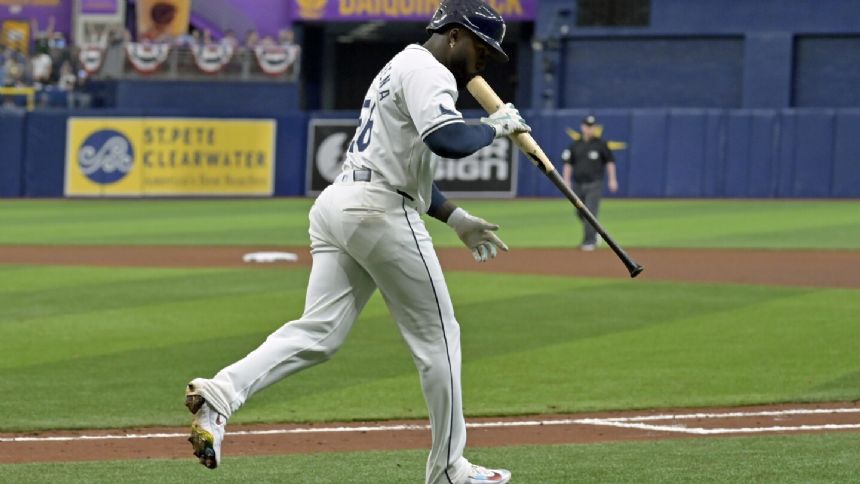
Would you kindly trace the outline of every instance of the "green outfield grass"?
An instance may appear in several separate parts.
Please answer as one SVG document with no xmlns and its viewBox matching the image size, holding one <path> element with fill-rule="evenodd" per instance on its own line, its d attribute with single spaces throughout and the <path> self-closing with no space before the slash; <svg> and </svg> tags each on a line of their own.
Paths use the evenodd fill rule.
<svg viewBox="0 0 860 484">
<path fill-rule="evenodd" d="M 635 408 L 842 400 L 860 397 L 860 360 L 855 347 L 860 338 L 860 299 L 854 290 L 669 283 L 495 274 L 452 273 L 447 276 L 462 327 L 465 409 L 470 416 Z M 186 424 L 187 416 L 182 407 L 183 386 L 191 377 L 208 376 L 254 349 L 272 330 L 301 313 L 307 270 L 155 269 L 0 266 L 0 298 L 11 303 L 0 306 L 0 395 L 0 430 L 20 430 Z M 426 412 L 412 360 L 380 298 L 376 295 L 360 318 L 343 350 L 331 361 L 265 390 L 234 416 L 233 422 L 310 421 L 423 417 Z"/>
<path fill-rule="evenodd" d="M 856 450 L 860 444 L 860 433 L 843 434 L 729 438 L 577 445 L 529 446 L 471 450 L 469 457 L 474 461 L 513 469 L 513 482 L 551 484 L 588 483 L 638 483 L 705 482 L 734 483 L 767 482 L 794 483 L 854 482 L 860 473 L 860 461 L 856 457 Z M 225 457 L 222 467 L 215 471 L 204 469 L 192 460 L 153 460 L 15 465 L 0 465 L 0 474 L 10 482 L 23 483 L 61 482 L 111 483 L 118 482 L 141 483 L 184 483 L 204 479 L 208 482 L 285 482 L 301 484 L 396 483 L 422 482 L 426 452 L 417 450 L 394 452 L 332 453 L 267 457 Z"/>
<path fill-rule="evenodd" d="M 307 245 L 307 211 L 312 202 L 307 199 L 267 199 L 263 200 L 45 200 L 5 201 L 0 204 L 0 244 L 152 244 Z M 860 249 L 860 201 L 783 201 L 709 200 L 632 200 L 610 199 L 605 201 L 599 218 L 607 229 L 624 247 L 721 247 L 839 249 Z M 500 234 L 511 247 L 563 247 L 576 245 L 580 239 L 580 225 L 566 199 L 544 200 L 464 200 L 459 203 L 470 211 L 502 226 Z M 433 220 L 428 226 L 439 246 L 455 246 L 459 243 L 454 233 Z"/>
</svg>

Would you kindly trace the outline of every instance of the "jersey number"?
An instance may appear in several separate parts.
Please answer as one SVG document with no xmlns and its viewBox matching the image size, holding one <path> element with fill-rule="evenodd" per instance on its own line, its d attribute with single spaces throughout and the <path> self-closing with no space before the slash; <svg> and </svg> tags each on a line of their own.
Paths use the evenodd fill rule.
<svg viewBox="0 0 860 484">
<path fill-rule="evenodd" d="M 373 124 L 372 116 L 375 109 L 375 104 L 371 104 L 371 100 L 366 99 L 363 104 L 363 108 L 366 108 L 370 107 L 370 112 L 366 120 L 362 121 L 360 120 L 360 125 L 357 137 L 353 141 L 350 145 L 349 150 L 351 153 L 356 147 L 359 152 L 363 152 L 369 145 L 371 140 Z"/>
</svg>

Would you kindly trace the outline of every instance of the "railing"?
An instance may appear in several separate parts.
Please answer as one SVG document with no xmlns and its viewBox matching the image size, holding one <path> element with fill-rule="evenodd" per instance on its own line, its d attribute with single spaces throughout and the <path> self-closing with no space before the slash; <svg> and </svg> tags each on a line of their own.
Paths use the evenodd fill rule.
<svg viewBox="0 0 860 484">
<path fill-rule="evenodd" d="M 92 74 L 93 79 L 146 79 L 185 80 L 278 81 L 292 82 L 298 80 L 300 63 L 300 53 L 298 48 L 292 49 L 286 59 L 288 66 L 283 72 L 264 71 L 264 67 L 272 67 L 265 63 L 266 54 L 242 47 L 236 48 L 229 60 L 213 72 L 205 72 L 196 62 L 190 46 L 170 46 L 167 55 L 162 61 L 144 65 L 133 60 L 151 57 L 139 54 L 145 52 L 157 56 L 158 47 L 153 45 L 116 43 L 107 47 L 103 53 L 104 57 L 100 69 Z"/>
<path fill-rule="evenodd" d="M 0 96 L 26 96 L 26 107 L 28 111 L 32 111 L 35 106 L 35 99 L 36 89 L 32 87 L 0 87 Z"/>
</svg>

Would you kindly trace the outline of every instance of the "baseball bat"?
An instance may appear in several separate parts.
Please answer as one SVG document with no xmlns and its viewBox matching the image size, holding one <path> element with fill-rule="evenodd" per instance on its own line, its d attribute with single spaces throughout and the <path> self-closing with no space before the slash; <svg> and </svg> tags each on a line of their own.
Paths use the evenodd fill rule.
<svg viewBox="0 0 860 484">
<path fill-rule="evenodd" d="M 628 269 L 631 279 L 642 273 L 644 268 L 633 260 L 615 241 L 607 232 L 574 192 L 569 188 L 538 144 L 529 133 L 521 133 L 510 136 L 524 154 L 545 174 L 576 208 L 579 212 L 607 243 Z M 493 114 L 505 104 L 481 76 L 475 76 L 467 83 L 467 89 L 470 93 L 488 113 Z"/>
</svg>

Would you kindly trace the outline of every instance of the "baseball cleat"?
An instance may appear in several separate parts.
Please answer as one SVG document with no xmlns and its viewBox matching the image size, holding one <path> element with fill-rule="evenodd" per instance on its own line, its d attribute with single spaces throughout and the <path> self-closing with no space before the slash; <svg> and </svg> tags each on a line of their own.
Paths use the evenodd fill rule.
<svg viewBox="0 0 860 484">
<path fill-rule="evenodd" d="M 205 401 L 203 397 L 199 395 L 186 395 L 186 399 L 185 404 L 186 406 L 192 414 L 196 414 L 201 407 Z"/>
<path fill-rule="evenodd" d="M 186 395 L 185 405 L 194 415 L 191 430 L 191 434 L 188 440 L 192 445 L 194 454 L 202 465 L 210 469 L 216 469 L 220 461 L 220 451 L 225 432 L 226 418 L 215 410 L 202 396 L 193 394 L 193 387 L 189 385 Z"/>
<path fill-rule="evenodd" d="M 464 484 L 504 484 L 508 483 L 511 477 L 511 472 L 504 469 L 489 469 L 476 465 L 472 465 L 469 474 L 466 479 Z"/>
</svg>

